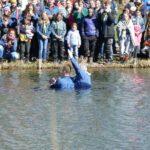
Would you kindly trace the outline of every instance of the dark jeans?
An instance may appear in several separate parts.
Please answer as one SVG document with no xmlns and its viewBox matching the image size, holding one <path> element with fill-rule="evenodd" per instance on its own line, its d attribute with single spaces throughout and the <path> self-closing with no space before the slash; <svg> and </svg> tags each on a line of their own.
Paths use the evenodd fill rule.
<svg viewBox="0 0 150 150">
<path fill-rule="evenodd" d="M 104 51 L 106 59 L 111 60 L 113 59 L 113 45 L 112 47 L 113 43 L 113 38 L 109 37 L 105 38 L 102 38 L 102 48 L 104 46 Z M 104 44 L 105 45 L 103 45 L 103 44 Z"/>
<path fill-rule="evenodd" d="M 84 56 L 87 57 L 93 57 L 94 55 L 94 54 L 96 47 L 97 37 L 95 36 L 91 36 L 87 37 L 88 36 L 84 37 L 83 38 L 83 42 L 84 46 L 83 44 L 84 50 Z"/>
<path fill-rule="evenodd" d="M 54 60 L 58 60 L 62 61 L 64 57 L 64 41 L 57 40 L 53 40 L 52 43 L 52 51 Z"/>
<path fill-rule="evenodd" d="M 136 46 L 134 47 L 133 58 L 137 58 L 137 54 L 140 52 L 140 46 Z"/>
<path fill-rule="evenodd" d="M 23 60 L 21 59 L 26 58 L 28 61 L 30 57 L 30 54 L 31 42 L 20 42 L 20 59 Z"/>
<path fill-rule="evenodd" d="M 35 33 L 31 42 L 31 47 L 30 54 L 32 59 L 32 57 L 35 58 L 35 57 L 38 58 L 39 57 L 39 53 L 38 48 L 39 50 L 39 45 L 37 33 Z"/>
<path fill-rule="evenodd" d="M 103 41 L 102 37 L 99 37 L 96 44 L 95 55 L 95 61 L 96 61 L 100 58 L 104 58 L 104 39 Z"/>
</svg>

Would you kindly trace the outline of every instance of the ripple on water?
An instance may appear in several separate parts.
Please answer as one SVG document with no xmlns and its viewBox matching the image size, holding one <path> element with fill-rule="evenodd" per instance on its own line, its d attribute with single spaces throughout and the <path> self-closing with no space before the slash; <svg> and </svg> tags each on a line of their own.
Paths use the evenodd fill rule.
<svg viewBox="0 0 150 150">
<path fill-rule="evenodd" d="M 36 72 L 12 72 L 2 73 L 0 79 L 0 150 L 60 150 L 58 149 L 67 150 L 135 150 L 150 150 L 150 107 L 149 98 L 150 94 L 149 74 L 149 70 L 113 70 L 109 69 L 93 73 L 92 77 L 93 79 L 93 86 L 91 90 L 85 91 L 65 91 L 61 92 L 53 90 L 49 90 L 48 85 L 48 81 L 51 73 L 43 72 L 39 74 Z"/>
</svg>

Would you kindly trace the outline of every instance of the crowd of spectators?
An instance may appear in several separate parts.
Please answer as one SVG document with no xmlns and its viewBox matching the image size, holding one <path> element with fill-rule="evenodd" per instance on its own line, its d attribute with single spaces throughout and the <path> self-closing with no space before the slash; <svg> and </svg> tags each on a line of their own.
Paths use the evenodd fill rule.
<svg viewBox="0 0 150 150">
<path fill-rule="evenodd" d="M 67 59 L 67 50 L 73 51 L 75 58 L 85 58 L 89 63 L 95 61 L 93 62 L 101 61 L 112 62 L 114 58 L 114 54 L 118 53 L 121 61 L 125 61 L 130 57 L 137 59 L 138 53 L 146 54 L 150 55 L 150 0 L 140 1 L 142 0 L 131 0 L 127 2 L 125 6 L 121 5 L 122 9 L 119 9 L 119 4 L 113 0 L 71 0 L 47 0 L 43 1 L 35 0 L 30 0 L 24 7 L 22 1 L 12 0 L 1 0 L 0 3 L 0 61 L 6 60 L 11 61 L 18 59 L 24 62 L 29 62 L 35 59 L 41 60 L 42 62 L 46 62 L 50 60 L 54 62 L 61 62 Z"/>
</svg>

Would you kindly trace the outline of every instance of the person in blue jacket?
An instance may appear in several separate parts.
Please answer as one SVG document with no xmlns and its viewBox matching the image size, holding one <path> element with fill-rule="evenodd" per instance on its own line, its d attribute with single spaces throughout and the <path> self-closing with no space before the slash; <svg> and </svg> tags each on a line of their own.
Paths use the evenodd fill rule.
<svg viewBox="0 0 150 150">
<path fill-rule="evenodd" d="M 48 40 L 50 37 L 51 32 L 51 28 L 50 21 L 46 12 L 43 12 L 41 15 L 41 17 L 37 25 L 37 32 L 39 44 L 39 59 L 45 62 L 47 60 L 48 48 Z"/>
<path fill-rule="evenodd" d="M 48 15 L 50 19 L 51 19 L 60 12 L 59 11 L 59 10 L 57 6 L 56 7 L 54 3 L 56 2 L 53 0 L 48 0 L 46 1 L 47 5 L 47 6 L 44 7 L 44 12 L 45 10 Z"/>
<path fill-rule="evenodd" d="M 73 89 L 74 89 L 74 84 L 73 79 L 70 75 L 71 71 L 71 66 L 67 65 L 65 65 L 62 70 L 62 76 L 57 79 L 53 78 L 49 81 L 50 83 L 50 88 L 58 90 Z"/>
<path fill-rule="evenodd" d="M 71 62 L 76 74 L 74 77 L 71 77 L 70 72 L 71 74 L 71 67 L 70 70 L 68 66 L 64 66 L 63 69 L 62 74 L 63 72 L 63 76 L 58 78 L 57 80 L 54 78 L 53 77 L 50 81 L 50 87 L 54 89 L 61 89 L 59 90 L 66 89 L 74 89 L 78 90 L 83 89 L 87 89 L 91 88 L 91 75 L 92 74 L 88 73 L 87 68 L 85 65 L 79 65 L 79 64 L 75 58 L 74 59 L 73 55 L 71 51 L 68 51 L 69 57 L 71 61 Z"/>
<path fill-rule="evenodd" d="M 0 22 L 1 36 L 0 34 L 1 38 L 4 34 L 7 34 L 9 29 L 11 28 L 15 28 L 17 25 L 17 21 L 16 20 L 11 18 L 10 15 L 11 12 L 10 7 L 9 8 L 8 6 L 4 8 L 4 13 L 2 17 L 0 18 Z"/>
<path fill-rule="evenodd" d="M 85 64 L 81 64 L 79 65 L 78 61 L 74 58 L 72 52 L 70 51 L 68 51 L 69 57 L 71 61 L 71 62 L 76 74 L 73 78 L 74 78 L 74 81 L 75 89 L 79 90 L 77 89 L 87 89 L 91 88 L 92 84 L 91 81 L 91 75 L 87 70 L 87 68 Z"/>
</svg>

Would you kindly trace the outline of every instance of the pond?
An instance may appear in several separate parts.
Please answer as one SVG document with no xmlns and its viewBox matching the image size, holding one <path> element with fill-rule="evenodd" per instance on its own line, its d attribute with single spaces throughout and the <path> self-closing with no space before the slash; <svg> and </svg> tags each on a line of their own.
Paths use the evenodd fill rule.
<svg viewBox="0 0 150 150">
<path fill-rule="evenodd" d="M 150 69 L 101 69 L 92 73 L 92 78 L 93 86 L 91 90 L 83 91 L 60 91 L 50 90 L 48 86 L 48 81 L 51 76 L 58 72 L 46 71 L 41 72 L 35 71 L 7 71 L 0 72 L 0 150 L 149 150 L 150 148 Z"/>
</svg>

